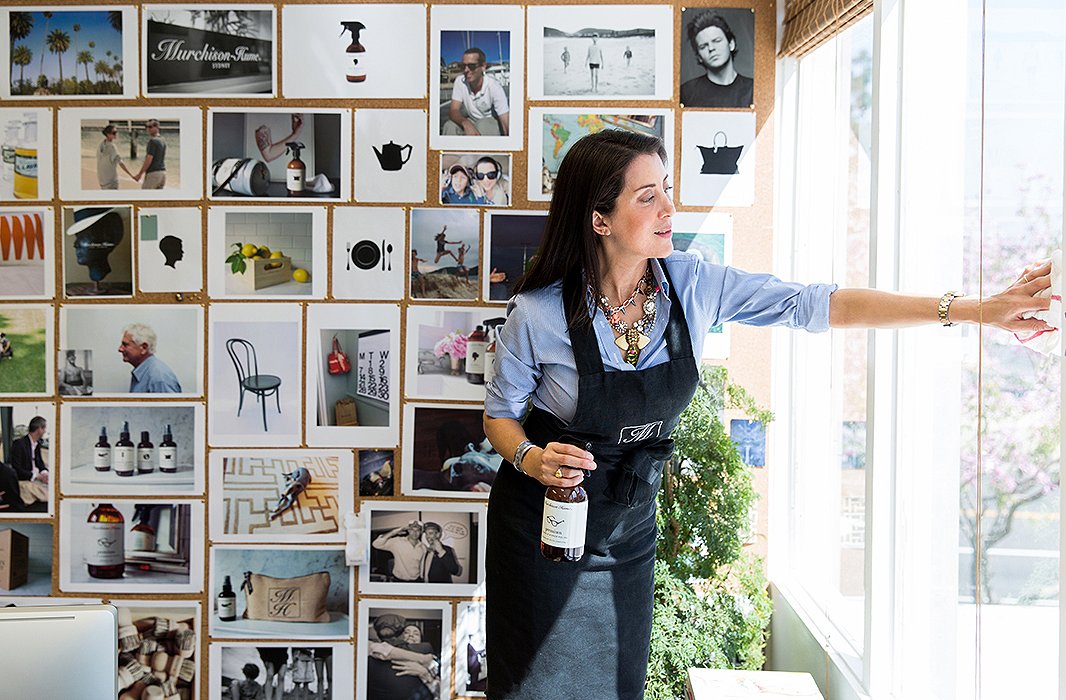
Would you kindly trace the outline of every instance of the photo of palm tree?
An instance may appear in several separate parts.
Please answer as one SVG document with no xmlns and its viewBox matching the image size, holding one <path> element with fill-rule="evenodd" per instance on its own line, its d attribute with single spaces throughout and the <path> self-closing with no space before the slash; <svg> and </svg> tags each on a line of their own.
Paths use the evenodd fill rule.
<svg viewBox="0 0 1066 700">
<path fill-rule="evenodd" d="M 8 13 L 10 42 L 10 91 L 12 96 L 95 95 L 123 94 L 123 12 L 116 11 L 12 11 Z"/>
</svg>

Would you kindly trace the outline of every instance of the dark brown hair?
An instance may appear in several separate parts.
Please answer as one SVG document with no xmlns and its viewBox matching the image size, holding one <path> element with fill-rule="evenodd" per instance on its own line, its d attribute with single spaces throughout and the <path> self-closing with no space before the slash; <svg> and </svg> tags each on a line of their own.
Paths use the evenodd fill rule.
<svg viewBox="0 0 1066 700">
<path fill-rule="evenodd" d="M 623 189 L 626 171 L 632 162 L 642 155 L 657 155 L 666 165 L 667 153 L 661 140 L 657 137 L 616 129 L 606 129 L 579 139 L 564 157 L 554 184 L 554 191 L 542 241 L 532 266 L 515 284 L 514 294 L 550 286 L 561 279 L 569 293 L 564 299 L 568 328 L 590 324 L 590 308 L 585 291 L 589 282 L 600 279 L 599 256 L 601 241 L 592 228 L 592 213 L 606 215 L 612 212 Z"/>
</svg>

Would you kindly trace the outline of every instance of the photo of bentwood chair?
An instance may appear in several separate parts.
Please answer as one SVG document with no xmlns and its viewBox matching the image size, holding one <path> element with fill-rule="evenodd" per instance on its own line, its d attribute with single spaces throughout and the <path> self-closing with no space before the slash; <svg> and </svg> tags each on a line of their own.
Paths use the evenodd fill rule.
<svg viewBox="0 0 1066 700">
<path fill-rule="evenodd" d="M 281 413 L 279 392 L 281 381 L 279 376 L 267 374 L 260 374 L 258 364 L 256 352 L 253 344 L 246 340 L 238 338 L 232 338 L 226 341 L 226 349 L 233 363 L 237 373 L 240 390 L 239 404 L 237 413 L 238 417 L 242 409 L 245 392 L 255 393 L 257 401 L 261 402 L 264 431 L 268 431 L 265 406 L 267 397 L 273 394 L 276 400 L 279 414 Z"/>
</svg>

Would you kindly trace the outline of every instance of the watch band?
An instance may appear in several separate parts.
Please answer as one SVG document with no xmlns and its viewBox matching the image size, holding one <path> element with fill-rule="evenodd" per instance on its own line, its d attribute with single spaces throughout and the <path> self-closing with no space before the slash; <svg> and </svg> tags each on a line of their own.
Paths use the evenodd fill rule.
<svg viewBox="0 0 1066 700">
<path fill-rule="evenodd" d="M 522 474 L 526 474 L 521 465 L 526 454 L 531 448 L 535 446 L 534 443 L 528 440 L 522 440 L 516 448 L 514 458 L 512 463 L 517 470 Z"/>
<path fill-rule="evenodd" d="M 955 298 L 963 295 L 954 291 L 948 291 L 940 298 L 937 309 L 938 317 L 941 324 L 945 327 L 950 327 L 958 325 L 950 321 L 949 316 L 950 307 Z"/>
</svg>

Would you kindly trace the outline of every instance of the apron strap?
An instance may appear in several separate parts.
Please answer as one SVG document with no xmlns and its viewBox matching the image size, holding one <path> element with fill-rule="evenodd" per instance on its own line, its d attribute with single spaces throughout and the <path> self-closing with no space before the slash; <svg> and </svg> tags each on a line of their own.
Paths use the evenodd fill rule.
<svg viewBox="0 0 1066 700">
<path fill-rule="evenodd" d="M 664 259 L 657 259 L 669 288 L 670 314 L 665 335 L 671 359 L 692 358 L 693 354 L 691 339 L 676 290 L 667 271 Z M 568 330 L 579 376 L 602 373 L 605 371 L 594 327 L 590 325 Z"/>
</svg>

